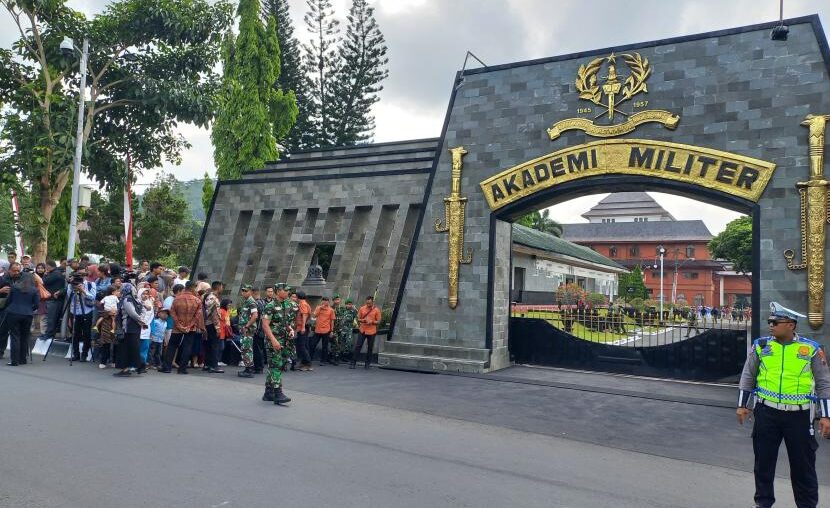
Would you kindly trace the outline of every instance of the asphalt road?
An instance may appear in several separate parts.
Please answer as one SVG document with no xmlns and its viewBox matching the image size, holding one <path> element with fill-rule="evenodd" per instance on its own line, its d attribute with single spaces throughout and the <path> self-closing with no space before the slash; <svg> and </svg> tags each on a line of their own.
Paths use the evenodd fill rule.
<svg viewBox="0 0 830 508">
<path fill-rule="evenodd" d="M 287 393 L 295 399 L 288 408 L 260 402 L 260 384 L 226 375 L 166 375 L 153 372 L 139 378 L 118 379 L 87 364 L 66 365 L 62 359 L 21 367 L 0 366 L 0 424 L 4 437 L 0 445 L 0 507 L 226 507 L 319 506 L 632 507 L 743 507 L 751 505 L 752 486 L 749 429 L 736 428 L 729 409 L 494 380 L 318 366 L 313 374 L 287 374 Z M 830 500 L 826 445 L 821 452 L 822 498 Z M 793 506 L 787 479 L 777 485 L 780 506 Z"/>
</svg>

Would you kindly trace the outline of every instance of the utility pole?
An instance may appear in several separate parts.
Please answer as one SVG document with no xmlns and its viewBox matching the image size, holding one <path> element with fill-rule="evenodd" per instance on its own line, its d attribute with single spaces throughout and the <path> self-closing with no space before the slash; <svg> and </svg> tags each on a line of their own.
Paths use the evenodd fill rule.
<svg viewBox="0 0 830 508">
<path fill-rule="evenodd" d="M 88 54 L 88 39 L 84 38 L 81 51 L 79 100 L 73 174 L 72 187 L 69 232 L 67 251 L 67 258 L 71 258 L 75 257 L 75 244 L 77 232 L 77 220 L 79 200 L 80 178 L 81 161 L 83 148 L 84 112 Z M 69 44 L 72 44 L 70 39 Z"/>
</svg>

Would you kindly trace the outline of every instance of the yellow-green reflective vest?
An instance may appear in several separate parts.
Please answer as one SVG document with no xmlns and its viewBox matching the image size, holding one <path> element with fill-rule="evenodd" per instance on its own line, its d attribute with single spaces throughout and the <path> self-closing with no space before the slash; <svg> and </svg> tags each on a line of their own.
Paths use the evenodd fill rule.
<svg viewBox="0 0 830 508">
<path fill-rule="evenodd" d="M 759 358 L 760 362 L 755 393 L 759 397 L 776 403 L 793 404 L 805 404 L 813 400 L 814 379 L 811 367 L 812 358 L 820 351 L 818 343 L 802 337 L 797 337 L 787 345 L 782 344 L 770 337 L 754 340 L 755 351 Z"/>
</svg>

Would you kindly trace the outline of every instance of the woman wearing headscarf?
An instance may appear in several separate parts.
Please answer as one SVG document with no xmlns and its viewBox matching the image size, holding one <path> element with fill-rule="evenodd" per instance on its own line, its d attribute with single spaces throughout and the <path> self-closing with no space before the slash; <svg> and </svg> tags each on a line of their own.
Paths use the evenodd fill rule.
<svg viewBox="0 0 830 508">
<path fill-rule="evenodd" d="M 122 296 L 120 304 L 121 318 L 121 327 L 124 336 L 123 340 L 119 343 L 116 367 L 120 369 L 113 376 L 126 377 L 131 375 L 130 367 L 135 367 L 138 374 L 146 373 L 146 367 L 139 354 L 139 339 L 142 329 L 148 327 L 142 320 L 143 305 L 137 300 L 135 288 L 132 283 L 126 282 L 121 286 Z"/>
</svg>

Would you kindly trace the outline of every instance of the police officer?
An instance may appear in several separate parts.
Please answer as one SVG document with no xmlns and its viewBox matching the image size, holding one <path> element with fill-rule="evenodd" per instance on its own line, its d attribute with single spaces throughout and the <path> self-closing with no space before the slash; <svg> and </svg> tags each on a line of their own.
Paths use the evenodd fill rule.
<svg viewBox="0 0 830 508">
<path fill-rule="evenodd" d="M 780 443 L 784 440 L 790 461 L 791 481 L 797 508 L 816 508 L 818 503 L 818 485 L 815 465 L 817 444 L 815 437 L 813 403 L 817 403 L 820 414 L 819 431 L 823 437 L 830 438 L 830 376 L 824 351 L 817 342 L 800 336 L 795 331 L 798 319 L 806 317 L 772 301 L 768 322 L 771 335 L 754 340 L 741 376 L 737 415 L 738 423 L 743 424 L 753 413 L 748 407 L 751 396 L 755 394 L 755 421 L 752 435 L 755 458 L 754 469 L 756 489 L 754 499 L 757 508 L 771 508 L 775 502 L 773 482 Z"/>
</svg>

